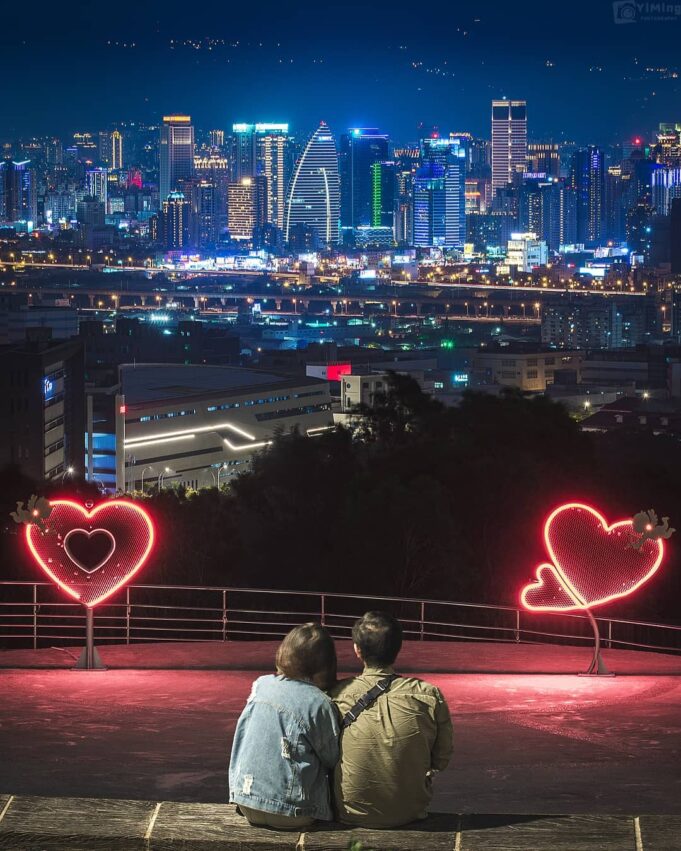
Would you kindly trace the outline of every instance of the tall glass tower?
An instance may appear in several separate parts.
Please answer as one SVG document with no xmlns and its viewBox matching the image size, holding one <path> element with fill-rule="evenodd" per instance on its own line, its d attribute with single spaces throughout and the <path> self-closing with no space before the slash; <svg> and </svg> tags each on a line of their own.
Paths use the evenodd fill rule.
<svg viewBox="0 0 681 851">
<path fill-rule="evenodd" d="M 287 194 L 285 222 L 285 240 L 289 241 L 292 228 L 301 224 L 314 230 L 320 242 L 326 245 L 335 245 L 339 241 L 340 188 L 337 150 L 333 135 L 325 122 L 322 121 L 307 143 L 295 166 Z"/>
<path fill-rule="evenodd" d="M 373 175 L 372 170 L 373 163 L 389 161 L 389 137 L 375 128 L 354 128 L 341 137 L 340 165 L 341 175 L 341 223 L 344 228 L 355 228 L 372 224 Z"/>
<path fill-rule="evenodd" d="M 414 182 L 413 240 L 414 247 L 439 247 L 446 250 L 463 247 L 466 235 L 465 202 L 465 155 L 462 150 L 461 156 L 456 156 L 446 165 L 438 162 L 428 161 L 418 170 Z"/>
<path fill-rule="evenodd" d="M 167 199 L 170 193 L 178 189 L 181 181 L 191 179 L 194 175 L 194 129 L 192 125 L 190 116 L 182 115 L 163 116 L 163 123 L 160 129 L 160 168 L 159 191 L 161 204 Z"/>
<path fill-rule="evenodd" d="M 492 100 L 492 192 L 512 182 L 514 174 L 527 170 L 527 108 L 526 101 Z"/>
</svg>

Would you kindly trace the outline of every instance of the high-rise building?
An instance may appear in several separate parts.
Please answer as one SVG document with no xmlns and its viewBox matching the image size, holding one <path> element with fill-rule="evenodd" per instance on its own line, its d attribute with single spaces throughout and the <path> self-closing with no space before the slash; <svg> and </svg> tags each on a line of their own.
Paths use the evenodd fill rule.
<svg viewBox="0 0 681 851">
<path fill-rule="evenodd" d="M 529 143 L 527 151 L 527 172 L 534 174 L 543 174 L 547 177 L 557 178 L 560 177 L 560 156 L 559 145 L 556 143 Z"/>
<path fill-rule="evenodd" d="M 160 238 L 166 250 L 175 251 L 189 248 L 192 244 L 192 225 L 191 204 L 182 192 L 171 192 L 162 203 L 162 209 L 159 222 L 160 226 Z"/>
<path fill-rule="evenodd" d="M 285 238 L 288 243 L 292 227 L 300 224 L 310 227 L 316 232 L 317 238 L 322 245 L 335 245 L 339 241 L 340 189 L 338 161 L 338 155 L 334 139 L 326 122 L 321 122 L 307 143 L 295 166 L 289 185 L 286 202 L 285 230 Z"/>
<path fill-rule="evenodd" d="M 192 125 L 190 116 L 182 115 L 171 115 L 163 117 L 163 123 L 160 129 L 160 165 L 159 192 L 161 204 L 167 199 L 171 192 L 178 190 L 181 180 L 192 179 L 194 172 L 194 129 Z"/>
<path fill-rule="evenodd" d="M 111 167 L 115 170 L 124 168 L 123 153 L 123 134 L 117 129 L 111 133 Z"/>
<path fill-rule="evenodd" d="M 230 183 L 228 187 L 228 225 L 229 233 L 232 239 L 242 241 L 252 241 L 256 230 L 262 229 L 266 222 L 267 200 L 266 181 L 265 177 L 245 177 L 236 183 Z"/>
<path fill-rule="evenodd" d="M 492 100 L 492 188 L 493 192 L 513 181 L 514 175 L 525 170 L 527 161 L 527 110 L 526 101 Z"/>
<path fill-rule="evenodd" d="M 394 229 L 396 174 L 395 161 L 374 162 L 371 167 L 372 185 L 371 228 L 381 227 Z"/>
<path fill-rule="evenodd" d="M 211 148 L 222 149 L 224 146 L 224 130 L 211 130 L 209 135 L 209 139 Z"/>
<path fill-rule="evenodd" d="M 428 161 L 418 170 L 414 183 L 413 232 L 413 244 L 417 247 L 440 247 L 444 249 L 462 248 L 466 237 L 465 196 L 465 159 L 462 151 L 461 155 L 451 160 L 447 166 L 438 162 Z"/>
<path fill-rule="evenodd" d="M 670 243 L 671 273 L 676 275 L 681 274 L 681 199 L 672 199 L 670 210 L 670 233 L 669 237 Z"/>
<path fill-rule="evenodd" d="M 372 218 L 373 177 L 372 168 L 374 163 L 388 161 L 390 157 L 388 136 L 379 132 L 377 128 L 353 128 L 341 137 L 339 164 L 341 187 L 341 226 L 348 229 L 371 225 Z"/>
<path fill-rule="evenodd" d="M 507 244 L 507 255 L 506 260 L 508 266 L 515 267 L 519 272 L 530 273 L 537 267 L 545 266 L 548 260 L 548 252 L 546 242 L 538 238 L 536 233 L 513 233 Z"/>
<path fill-rule="evenodd" d="M 0 219 L 9 222 L 17 222 L 22 221 L 36 223 L 37 217 L 37 199 L 36 176 L 30 160 L 19 162 L 9 159 L 0 163 Z"/>
<path fill-rule="evenodd" d="M 238 183 L 245 177 L 265 177 L 266 181 L 267 222 L 281 229 L 284 225 L 286 188 L 290 174 L 291 166 L 289 125 L 285 123 L 273 123 L 261 122 L 256 124 L 238 123 L 233 125 L 232 159 L 233 163 L 233 182 Z"/>
<path fill-rule="evenodd" d="M 681 198 L 681 168 L 676 167 L 672 168 L 668 167 L 656 170 L 652 174 L 652 204 L 656 212 L 663 215 L 669 215 L 671 208 L 671 201 L 676 198 Z"/>
<path fill-rule="evenodd" d="M 94 168 L 86 171 L 85 187 L 87 195 L 100 201 L 106 206 L 108 195 L 108 170 L 105 168 Z"/>
<path fill-rule="evenodd" d="M 229 174 L 229 162 L 227 158 L 214 154 L 209 156 L 195 157 L 195 176 L 197 181 L 210 184 L 213 188 L 213 206 L 215 218 L 214 224 L 216 239 L 227 230 L 227 213 Z"/>
<path fill-rule="evenodd" d="M 266 178 L 267 205 L 266 220 L 280 229 L 284 228 L 285 208 L 285 195 L 289 173 L 289 162 L 288 149 L 290 141 L 288 124 L 257 123 L 255 127 L 254 141 L 255 145 L 255 162 L 256 176 Z"/>
<path fill-rule="evenodd" d="M 577 195 L 577 239 L 579 243 L 593 246 L 602 241 L 604 234 L 605 208 L 605 171 L 603 151 L 594 146 L 576 151 L 572 158 L 570 180 Z"/>
</svg>

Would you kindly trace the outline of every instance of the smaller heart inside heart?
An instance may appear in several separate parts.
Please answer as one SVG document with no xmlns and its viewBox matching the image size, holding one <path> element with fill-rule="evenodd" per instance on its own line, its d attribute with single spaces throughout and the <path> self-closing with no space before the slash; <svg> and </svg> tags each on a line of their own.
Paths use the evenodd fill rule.
<svg viewBox="0 0 681 851">
<path fill-rule="evenodd" d="M 83 529 L 72 529 L 65 535 L 63 546 L 67 555 L 78 568 L 86 573 L 91 574 L 102 568 L 111 557 L 115 549 L 115 538 L 108 530 L 99 528 L 90 531 Z"/>
</svg>

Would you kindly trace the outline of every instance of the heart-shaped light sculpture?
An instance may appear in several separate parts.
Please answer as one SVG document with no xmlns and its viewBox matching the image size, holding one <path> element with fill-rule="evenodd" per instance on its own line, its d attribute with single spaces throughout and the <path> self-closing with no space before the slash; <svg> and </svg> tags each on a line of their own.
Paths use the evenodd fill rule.
<svg viewBox="0 0 681 851">
<path fill-rule="evenodd" d="M 544 528 L 544 540 L 550 563 L 543 563 L 537 568 L 535 581 L 524 587 L 521 593 L 521 604 L 531 611 L 563 612 L 589 609 L 631 595 L 657 572 L 664 557 L 664 544 L 662 538 L 646 539 L 638 549 L 631 545 L 636 538 L 632 520 L 621 520 L 609 525 L 604 517 L 594 508 L 580 503 L 569 503 L 554 510 L 547 519 Z"/>
<path fill-rule="evenodd" d="M 52 509 L 43 531 L 34 523 L 26 525 L 26 539 L 29 550 L 37 563 L 50 579 L 70 596 L 90 609 L 103 602 L 126 584 L 145 564 L 154 545 L 155 534 L 153 522 L 146 511 L 139 504 L 123 499 L 106 501 L 90 509 L 70 500 L 56 500 L 50 502 Z M 92 540 L 103 537 L 109 540 L 109 547 L 92 561 L 85 562 L 82 553 L 75 551 L 77 538 Z"/>
</svg>

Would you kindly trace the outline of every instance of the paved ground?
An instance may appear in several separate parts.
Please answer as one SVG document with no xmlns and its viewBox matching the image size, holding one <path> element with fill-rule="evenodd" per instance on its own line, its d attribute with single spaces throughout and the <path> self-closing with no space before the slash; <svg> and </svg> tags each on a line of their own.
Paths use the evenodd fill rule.
<svg viewBox="0 0 681 851">
<path fill-rule="evenodd" d="M 565 813 L 681 813 L 681 680 L 679 658 L 610 652 L 607 661 L 623 675 L 612 679 L 585 679 L 570 674 L 526 673 L 429 673 L 426 677 L 442 689 L 453 713 L 457 752 L 450 768 L 439 777 L 434 808 L 448 812 Z M 228 653 L 252 665 L 253 670 L 225 670 L 225 649 L 222 645 L 104 649 L 105 661 L 129 666 L 104 673 L 61 670 L 0 670 L 0 793 L 110 797 L 215 802 L 225 800 L 228 756 L 235 722 L 257 673 L 270 668 L 271 645 L 230 645 Z M 410 646 L 405 652 L 403 671 L 422 660 L 422 671 L 452 669 L 465 659 L 467 670 L 574 670 L 584 667 L 585 652 L 566 648 L 500 648 L 495 645 L 447 645 Z M 170 666 L 200 660 L 207 670 L 153 670 L 153 661 Z M 44 663 L 64 664 L 64 653 L 43 651 Z M 1 654 L 5 664 L 19 664 L 16 653 Z M 349 647 L 342 650 L 343 667 L 350 669 Z"/>
</svg>

